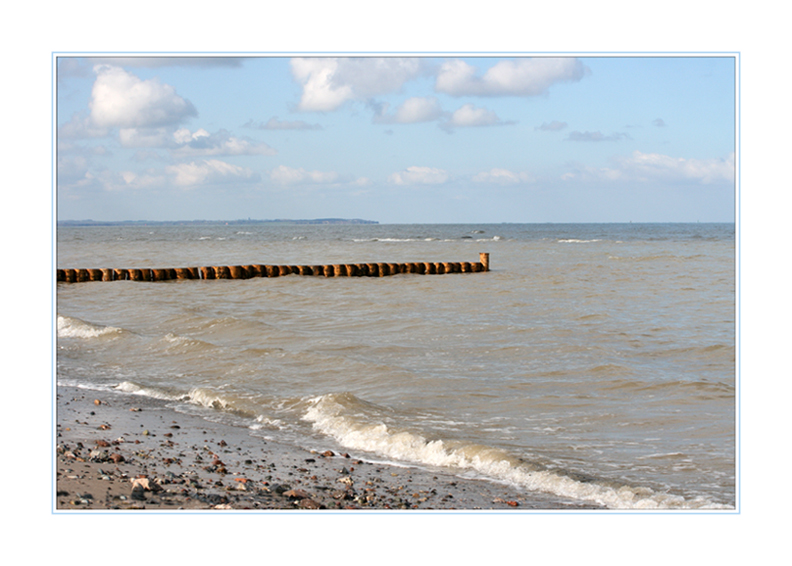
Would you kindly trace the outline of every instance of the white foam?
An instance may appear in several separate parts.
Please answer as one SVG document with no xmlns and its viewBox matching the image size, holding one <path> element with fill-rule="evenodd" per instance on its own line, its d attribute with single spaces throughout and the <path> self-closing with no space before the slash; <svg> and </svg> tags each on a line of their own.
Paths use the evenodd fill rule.
<svg viewBox="0 0 792 566">
<path fill-rule="evenodd" d="M 647 487 L 620 485 L 613 485 L 603 480 L 580 480 L 558 471 L 536 469 L 500 449 L 478 445 L 440 440 L 428 440 L 419 434 L 391 429 L 383 423 L 368 424 L 346 412 L 342 397 L 330 394 L 311 399 L 303 420 L 312 422 L 315 430 L 333 437 L 345 447 L 374 453 L 391 458 L 421 464 L 462 469 L 472 471 L 495 480 L 508 482 L 529 490 L 536 490 L 582 501 L 596 503 L 612 509 L 700 509 L 729 508 L 701 498 L 687 499 L 681 496 L 658 492 Z"/>
<path fill-rule="evenodd" d="M 92 324 L 72 317 L 58 315 L 57 320 L 57 333 L 58 337 L 71 337 L 88 339 L 110 334 L 119 333 L 121 329 L 111 326 L 105 326 Z"/>
<path fill-rule="evenodd" d="M 131 394 L 171 401 L 180 400 L 184 398 L 182 394 L 170 393 L 160 389 L 144 387 L 129 381 L 125 381 L 118 384 L 115 388 L 116 390 Z"/>
<path fill-rule="evenodd" d="M 259 415 L 256 419 L 256 424 L 249 426 L 253 430 L 259 430 L 265 428 L 272 428 L 281 429 L 285 428 L 284 423 L 279 419 L 274 419 Z"/>
<path fill-rule="evenodd" d="M 189 401 L 195 404 L 208 408 L 225 410 L 230 408 L 230 404 L 224 398 L 213 391 L 203 388 L 193 388 L 188 394 Z"/>
</svg>

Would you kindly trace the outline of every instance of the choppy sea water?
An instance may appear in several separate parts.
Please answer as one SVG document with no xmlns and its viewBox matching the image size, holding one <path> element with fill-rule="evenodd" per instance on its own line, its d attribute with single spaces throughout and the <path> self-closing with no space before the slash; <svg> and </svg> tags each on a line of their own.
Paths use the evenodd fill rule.
<svg viewBox="0 0 792 566">
<path fill-rule="evenodd" d="M 55 319 L 58 384 L 116 390 L 168 399 L 176 409 L 250 428 L 252 434 L 312 448 L 335 447 L 361 457 L 429 467 L 552 494 L 565 501 L 595 502 L 614 509 L 732 509 L 736 506 L 735 235 L 734 224 L 336 225 L 210 225 L 57 228 L 57 267 L 177 267 L 252 264 L 314 264 L 431 261 L 478 261 L 479 252 L 490 252 L 490 273 L 331 278 L 291 276 L 242 280 L 58 283 Z"/>
</svg>

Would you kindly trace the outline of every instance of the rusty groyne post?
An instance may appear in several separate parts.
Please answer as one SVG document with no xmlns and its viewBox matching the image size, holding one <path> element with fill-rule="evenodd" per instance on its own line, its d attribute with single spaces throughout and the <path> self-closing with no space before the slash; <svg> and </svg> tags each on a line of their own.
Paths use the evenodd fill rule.
<svg viewBox="0 0 792 566">
<path fill-rule="evenodd" d="M 277 277 L 290 275 L 336 277 L 382 277 L 400 274 L 441 274 L 485 272 L 490 270 L 490 262 L 489 253 L 480 253 L 480 262 L 458 262 L 368 263 L 320 265 L 263 265 L 259 264 L 224 266 L 185 267 L 173 268 L 124 268 L 56 269 L 57 282 L 118 281 L 123 280 L 142 281 L 241 279 L 264 277 Z"/>
<path fill-rule="evenodd" d="M 483 266 L 483 271 L 490 271 L 489 253 L 485 252 L 481 252 L 483 253 L 480 253 L 480 262 Z"/>
</svg>

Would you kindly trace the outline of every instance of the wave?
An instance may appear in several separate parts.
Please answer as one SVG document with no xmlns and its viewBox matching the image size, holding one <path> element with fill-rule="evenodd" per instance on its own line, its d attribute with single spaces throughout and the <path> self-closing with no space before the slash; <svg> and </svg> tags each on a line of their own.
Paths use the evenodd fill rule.
<svg viewBox="0 0 792 566">
<path fill-rule="evenodd" d="M 659 492 L 647 487 L 622 484 L 610 480 L 588 477 L 570 471 L 551 469 L 525 461 L 501 449 L 457 440 L 441 439 L 430 440 L 418 433 L 387 424 L 383 419 L 371 418 L 366 413 L 366 404 L 350 393 L 322 395 L 309 400 L 303 419 L 312 423 L 315 430 L 331 437 L 347 448 L 360 450 L 411 463 L 456 469 L 463 472 L 477 474 L 492 480 L 510 483 L 526 489 L 544 492 L 581 501 L 593 502 L 613 509 L 726 509 L 730 507 L 714 503 L 702 497 L 687 499 L 679 495 Z"/>
<path fill-rule="evenodd" d="M 696 396 L 733 398 L 735 394 L 735 388 L 734 384 L 716 381 L 698 380 L 687 381 L 679 380 L 656 382 L 642 381 L 630 379 L 617 379 L 605 382 L 601 385 L 604 390 L 623 391 L 631 391 L 637 393 L 653 393 L 657 394 L 670 392 L 679 395 Z"/>
<path fill-rule="evenodd" d="M 265 400 L 239 397 L 233 393 L 202 387 L 193 388 L 186 393 L 157 387 L 146 387 L 125 380 L 114 388 L 119 391 L 178 403 L 182 406 L 210 410 L 204 416 L 212 420 L 226 416 L 237 419 L 233 424 L 246 426 L 252 430 L 273 429 L 286 433 L 293 428 L 276 415 L 285 408 L 289 414 L 294 410 L 319 433 L 330 437 L 346 448 L 365 452 L 392 460 L 394 464 L 422 465 L 448 469 L 455 473 L 492 481 L 511 484 L 523 489 L 601 505 L 611 509 L 650 510 L 691 510 L 734 509 L 699 496 L 690 498 L 603 478 L 592 477 L 572 470 L 557 469 L 523 459 L 502 449 L 454 439 L 429 439 L 419 432 L 398 426 L 393 411 L 362 400 L 350 393 L 335 393 L 300 399 Z M 676 454 L 653 454 L 643 458 L 672 458 Z M 276 412 L 265 415 L 267 406 Z"/>
<path fill-rule="evenodd" d="M 214 344 L 201 340 L 184 336 L 177 335 L 172 333 L 168 333 L 161 339 L 161 343 L 165 345 L 166 350 L 170 353 L 180 353 L 201 352 L 210 348 L 215 348 Z"/>
<path fill-rule="evenodd" d="M 571 238 L 569 239 L 560 239 L 559 238 L 558 243 L 592 243 L 599 242 L 602 240 L 598 239 L 588 239 L 590 240 L 578 239 Z"/>
<path fill-rule="evenodd" d="M 182 393 L 168 390 L 163 388 L 142 386 L 136 383 L 128 381 L 124 381 L 115 386 L 116 391 L 168 401 L 186 401 L 189 397 Z"/>
<path fill-rule="evenodd" d="M 501 241 L 504 239 L 500 236 L 493 236 L 489 238 L 473 238 L 470 236 L 461 236 L 458 238 L 449 238 L 423 237 L 401 238 L 376 238 L 378 237 L 366 238 L 352 239 L 353 242 L 362 243 L 378 242 L 391 243 L 431 242 L 456 242 L 462 240 L 480 242 L 488 242 Z"/>
<path fill-rule="evenodd" d="M 73 317 L 58 315 L 57 320 L 57 336 L 60 338 L 67 337 L 89 339 L 104 336 L 117 336 L 123 332 L 121 328 L 90 323 Z"/>
</svg>

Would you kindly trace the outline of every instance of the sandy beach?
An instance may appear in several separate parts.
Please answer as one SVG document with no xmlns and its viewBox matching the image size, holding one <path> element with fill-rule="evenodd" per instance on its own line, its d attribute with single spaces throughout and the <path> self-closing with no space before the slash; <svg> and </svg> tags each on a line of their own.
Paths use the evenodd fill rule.
<svg viewBox="0 0 792 566">
<path fill-rule="evenodd" d="M 176 412 L 159 400 L 116 393 L 59 387 L 57 393 L 56 476 L 56 511 L 104 510 L 185 511 L 209 510 L 295 510 L 325 512 L 329 510 L 481 510 L 510 511 L 548 509 L 596 509 L 573 501 L 559 505 L 557 496 L 528 495 L 510 487 L 476 479 L 466 479 L 436 470 L 391 465 L 358 455 L 326 449 L 307 450 L 249 435 L 249 430 L 212 422 L 197 416 Z"/>
</svg>

